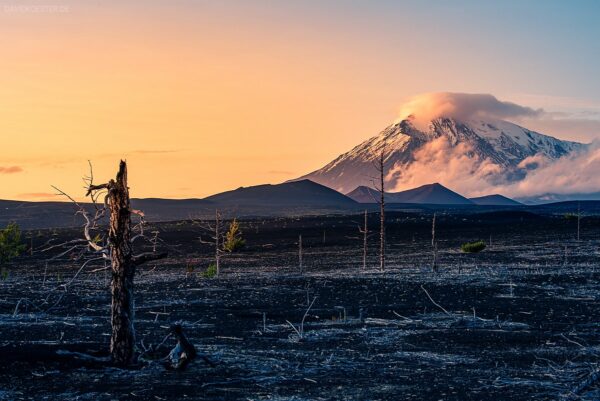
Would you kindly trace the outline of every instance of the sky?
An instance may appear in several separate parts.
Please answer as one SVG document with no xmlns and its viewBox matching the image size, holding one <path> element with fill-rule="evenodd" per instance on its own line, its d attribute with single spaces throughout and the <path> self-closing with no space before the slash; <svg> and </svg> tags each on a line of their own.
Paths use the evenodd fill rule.
<svg viewBox="0 0 600 401">
<path fill-rule="evenodd" d="M 228 1 L 0 0 L 0 199 L 56 200 L 51 184 L 80 199 L 84 194 L 82 177 L 88 173 L 88 159 L 93 165 L 97 183 L 113 177 L 122 158 L 128 161 L 131 193 L 135 197 L 196 198 L 241 186 L 281 182 L 313 171 L 389 125 L 415 95 L 434 92 L 489 94 L 532 110 L 543 109 L 543 119 L 530 116 L 527 127 L 564 139 L 590 142 L 600 136 L 600 25 L 595 21 L 600 13 L 600 1 L 313 1 Z"/>
</svg>

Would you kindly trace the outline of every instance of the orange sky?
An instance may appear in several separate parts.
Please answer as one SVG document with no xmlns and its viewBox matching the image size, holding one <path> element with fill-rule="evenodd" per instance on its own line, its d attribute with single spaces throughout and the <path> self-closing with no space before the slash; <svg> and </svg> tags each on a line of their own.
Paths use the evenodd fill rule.
<svg viewBox="0 0 600 401">
<path fill-rule="evenodd" d="M 244 185 L 284 181 L 314 170 L 368 137 L 376 134 L 396 117 L 401 100 L 415 93 L 440 90 L 519 93 L 528 77 L 515 78 L 511 64 L 496 69 L 494 79 L 476 74 L 485 68 L 485 45 L 473 42 L 451 49 L 456 60 L 441 61 L 439 50 L 448 47 L 439 31 L 421 37 L 409 36 L 420 20 L 390 27 L 385 8 L 379 14 L 355 4 L 349 7 L 319 6 L 317 2 L 295 3 L 284 7 L 263 2 L 220 5 L 184 1 L 139 3 L 105 1 L 57 2 L 65 8 L 60 11 L 6 9 L 13 2 L 0 2 L 0 63 L 0 199 L 52 200 L 50 185 L 56 185 L 77 197 L 83 193 L 81 177 L 87 173 L 87 159 L 92 160 L 99 182 L 113 176 L 121 157 L 129 162 L 132 196 L 182 198 L 203 196 Z M 466 64 L 464 60 L 477 45 L 481 51 Z M 549 79 L 543 71 L 536 79 Z"/>
</svg>

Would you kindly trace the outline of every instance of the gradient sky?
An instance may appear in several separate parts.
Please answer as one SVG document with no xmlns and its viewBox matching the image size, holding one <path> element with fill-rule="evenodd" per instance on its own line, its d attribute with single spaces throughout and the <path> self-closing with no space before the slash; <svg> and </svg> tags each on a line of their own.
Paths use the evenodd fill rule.
<svg viewBox="0 0 600 401">
<path fill-rule="evenodd" d="M 239 1 L 218 1 L 0 0 L 0 199 L 51 200 L 53 184 L 79 198 L 84 192 L 81 177 L 87 173 L 88 159 L 93 162 L 98 182 L 114 176 L 120 157 L 129 160 L 131 196 L 181 198 L 200 197 L 241 186 L 289 180 L 318 168 L 363 140 L 376 134 L 396 118 L 402 103 L 411 96 L 425 92 L 444 91 L 493 94 L 500 99 L 556 113 L 557 120 L 532 122 L 533 128 L 562 138 L 589 141 L 600 135 L 600 24 L 600 1 Z"/>
</svg>

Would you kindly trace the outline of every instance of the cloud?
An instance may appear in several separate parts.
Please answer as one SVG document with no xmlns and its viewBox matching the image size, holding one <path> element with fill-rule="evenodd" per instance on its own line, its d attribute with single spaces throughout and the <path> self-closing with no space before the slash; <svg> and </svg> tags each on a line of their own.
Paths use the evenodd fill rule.
<svg viewBox="0 0 600 401">
<path fill-rule="evenodd" d="M 587 150 L 562 157 L 556 160 L 549 159 L 542 155 L 534 155 L 523 160 L 515 170 L 507 170 L 503 167 L 474 153 L 469 145 L 463 143 L 453 146 L 446 137 L 439 137 L 422 146 L 414 155 L 414 162 L 408 165 L 397 165 L 391 168 L 386 178 L 391 191 L 400 191 L 431 183 L 437 182 L 467 197 L 473 197 L 499 193 L 511 197 L 535 196 L 550 193 L 562 194 L 591 193 L 600 191 L 600 148 L 600 142 L 593 143 Z"/>
<path fill-rule="evenodd" d="M 415 152 L 413 162 L 408 165 L 397 165 L 391 168 L 387 175 L 386 180 L 394 191 L 400 191 L 431 183 L 438 182 L 462 194 L 471 196 L 478 191 L 482 186 L 489 187 L 505 181 L 506 179 L 503 174 L 504 168 L 488 160 L 479 157 L 468 144 L 462 143 L 453 146 L 446 137 L 439 137 L 427 143 Z"/>
<path fill-rule="evenodd" d="M 18 166 L 10 166 L 4 167 L 0 166 L 0 174 L 8 174 L 19 173 L 24 171 L 22 167 Z"/>
<path fill-rule="evenodd" d="M 538 168 L 527 172 L 526 176 L 523 180 L 496 186 L 494 190 L 514 197 L 538 195 L 549 193 L 564 194 L 591 193 L 600 191 L 600 156 L 600 143 L 594 142 L 587 151 L 562 157 L 555 162 L 538 156 L 535 162 L 539 164 Z M 520 164 L 531 162 L 526 159 Z"/>
<path fill-rule="evenodd" d="M 413 164 L 392 166 L 387 176 L 388 184 L 395 192 L 434 182 L 438 182 L 462 194 L 470 197 L 498 193 L 511 197 L 534 196 L 548 193 L 567 194 L 600 192 L 600 141 L 591 143 L 587 150 L 555 160 L 548 159 L 542 155 L 536 155 L 525 159 L 515 168 L 508 170 L 488 159 L 482 159 L 465 143 L 451 144 L 446 137 L 440 137 L 427 143 L 415 152 Z M 588 103 L 581 104 L 569 99 L 563 99 L 561 104 L 572 105 L 560 111 L 548 111 L 499 100 L 490 94 L 474 94 L 441 92 L 422 94 L 412 98 L 402 106 L 400 116 L 404 118 L 411 116 L 414 125 L 421 130 L 427 130 L 431 120 L 440 117 L 448 117 L 463 121 L 475 118 L 508 120 L 538 132 L 574 140 L 590 141 L 600 134 L 600 108 L 591 107 Z"/>
<path fill-rule="evenodd" d="M 589 143 L 600 136 L 600 103 L 568 98 L 560 98 L 549 96 L 515 95 L 519 103 L 500 100 L 490 94 L 477 94 L 442 92 L 421 94 L 408 99 L 400 108 L 399 119 L 405 119 L 410 117 L 417 128 L 426 131 L 431 120 L 440 117 L 454 118 L 458 120 L 481 119 L 498 119 L 511 121 L 534 131 L 564 139 L 572 140 Z M 540 105 L 545 107 L 530 107 L 519 104 L 521 102 Z"/>
<path fill-rule="evenodd" d="M 571 114 L 564 113 L 561 117 L 553 113 L 549 113 L 543 118 L 525 118 L 520 121 L 521 125 L 531 130 L 560 138 L 589 143 L 597 138 L 600 138 L 600 120 L 591 118 L 587 119 L 577 117 Z M 590 117 L 597 117 L 590 114 Z"/>
<path fill-rule="evenodd" d="M 431 120 L 441 117 L 454 118 L 458 120 L 468 120 L 474 118 L 489 118 L 515 120 L 515 119 L 540 117 L 545 114 L 544 109 L 535 109 L 510 102 L 499 100 L 491 94 L 475 94 L 443 92 L 421 94 L 411 98 L 401 106 L 400 115 L 401 120 L 412 116 L 415 125 L 422 130 L 426 130 Z"/>
</svg>

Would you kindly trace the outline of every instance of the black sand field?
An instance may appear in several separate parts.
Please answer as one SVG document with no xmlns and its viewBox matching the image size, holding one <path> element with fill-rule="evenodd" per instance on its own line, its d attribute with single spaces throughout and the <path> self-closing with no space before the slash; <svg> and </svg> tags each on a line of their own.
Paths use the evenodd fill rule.
<svg viewBox="0 0 600 401">
<path fill-rule="evenodd" d="M 211 260 L 211 247 L 197 240 L 207 234 L 191 222 L 155 224 L 170 258 L 140 267 L 136 280 L 136 326 L 139 351 L 162 342 L 171 324 L 180 322 L 192 343 L 216 365 L 197 359 L 183 372 L 167 370 L 158 359 L 167 355 L 175 340 L 168 339 L 144 359 L 152 360 L 130 370 L 102 367 L 72 353 L 107 355 L 109 336 L 109 273 L 100 262 L 88 266 L 72 281 L 81 264 L 66 257 L 47 262 L 51 254 L 24 255 L 5 268 L 0 283 L 0 399 L 5 400 L 195 400 L 513 400 L 600 399 L 600 386 L 592 384 L 570 394 L 600 366 L 600 336 L 598 332 L 600 308 L 600 219 L 586 216 L 581 223 L 581 241 L 576 240 L 576 220 L 558 216 L 540 216 L 526 212 L 438 215 L 439 272 L 431 271 L 431 214 L 388 213 L 388 267 L 384 273 L 377 271 L 377 215 L 372 215 L 368 269 L 361 270 L 362 243 L 357 229 L 361 216 L 341 216 L 243 220 L 241 226 L 248 245 L 243 251 L 225 257 L 220 278 L 206 279 L 201 274 Z M 77 229 L 33 231 L 34 246 L 76 237 Z M 460 243 L 478 239 L 488 241 L 488 247 L 479 254 L 461 254 Z M 297 235 L 302 234 L 304 274 L 298 270 Z M 314 299 L 302 328 L 301 320 Z"/>
</svg>

